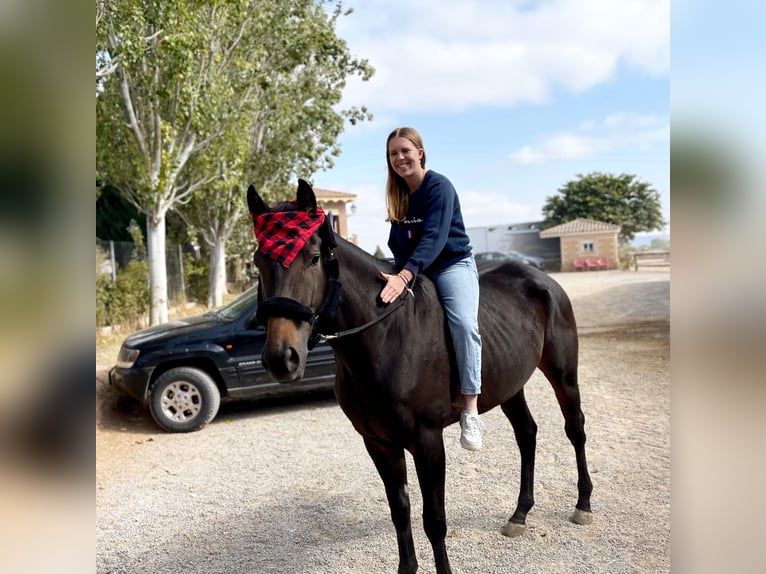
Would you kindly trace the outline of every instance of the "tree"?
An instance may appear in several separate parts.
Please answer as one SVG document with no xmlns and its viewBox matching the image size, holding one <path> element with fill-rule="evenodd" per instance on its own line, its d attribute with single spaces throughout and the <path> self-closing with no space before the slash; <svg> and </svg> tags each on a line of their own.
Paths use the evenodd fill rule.
<svg viewBox="0 0 766 574">
<path fill-rule="evenodd" d="M 197 158 L 216 144 L 216 155 L 229 150 L 219 139 L 245 137 L 234 125 L 261 126 L 244 141 L 268 138 L 270 122 L 256 122 L 268 108 L 260 97 L 270 81 L 270 75 L 283 60 L 293 62 L 284 75 L 301 76 L 302 70 L 288 56 L 293 51 L 317 38 L 284 35 L 283 30 L 301 20 L 306 4 L 315 5 L 304 0 L 226 0 L 209 4 L 186 0 L 172 2 L 125 0 L 97 3 L 97 53 L 115 69 L 109 74 L 101 75 L 97 100 L 97 172 L 146 215 L 151 301 L 150 319 L 152 324 L 167 321 L 167 284 L 165 258 L 165 231 L 167 210 L 192 202 L 195 193 L 222 176 L 212 167 L 211 159 Z M 346 75 L 354 65 L 343 44 L 338 55 L 347 65 L 334 73 Z M 353 120 L 364 111 L 352 110 L 349 117 Z M 208 169 L 191 169 L 191 163 Z M 320 143 L 332 135 L 323 133 Z M 279 98 L 270 105 L 283 105 Z M 341 7 L 337 4 L 335 13 L 340 15 Z"/>
<path fill-rule="evenodd" d="M 658 192 L 647 183 L 638 181 L 635 175 L 623 174 L 617 176 L 595 172 L 584 176 L 578 174 L 578 180 L 569 182 L 558 190 L 561 195 L 547 197 L 542 212 L 544 218 L 543 229 L 580 218 L 595 220 L 620 225 L 619 241 L 622 245 L 631 242 L 636 232 L 643 231 L 661 230 L 667 224 L 662 216 Z"/>
<path fill-rule="evenodd" d="M 106 77 L 97 98 L 97 164 L 101 175 L 146 216 L 149 272 L 151 297 L 150 322 L 155 324 L 167 321 L 167 285 L 165 251 L 166 213 L 176 202 L 188 200 L 195 189 L 206 180 L 191 180 L 184 176 L 183 169 L 190 158 L 216 137 L 220 121 L 208 121 L 222 112 L 219 97 L 223 87 L 218 84 L 217 64 L 210 54 L 216 9 L 210 8 L 194 9 L 191 2 L 181 1 L 170 3 L 130 0 L 115 0 L 105 5 L 99 24 L 106 30 L 97 34 L 97 38 L 105 38 L 105 45 L 97 48 L 97 53 L 107 52 L 109 61 L 118 63 L 112 75 Z"/>
<path fill-rule="evenodd" d="M 302 1 L 282 2 L 271 5 L 271 10 L 263 11 L 263 2 L 252 5 L 263 25 L 263 34 L 249 28 L 241 43 L 239 66 L 254 66 L 258 70 L 252 99 L 226 127 L 225 131 L 188 165 L 191 173 L 219 173 L 218 178 L 202 188 L 188 205 L 180 205 L 177 210 L 188 224 L 193 226 L 210 248 L 210 274 L 208 306 L 219 306 L 226 291 L 226 245 L 238 223 L 243 224 L 247 217 L 243 190 L 252 182 L 265 198 L 282 199 L 292 195 L 294 187 L 289 182 L 299 176 L 305 179 L 318 170 L 332 167 L 332 157 L 339 154 L 337 141 L 347 119 L 351 124 L 371 118 L 365 108 L 336 111 L 347 76 L 358 73 L 366 81 L 373 72 L 367 61 L 350 58 L 345 42 L 336 36 L 334 29 L 338 17 L 345 14 L 339 2 L 330 15 L 318 4 Z M 266 32 L 278 29 L 276 34 Z"/>
</svg>

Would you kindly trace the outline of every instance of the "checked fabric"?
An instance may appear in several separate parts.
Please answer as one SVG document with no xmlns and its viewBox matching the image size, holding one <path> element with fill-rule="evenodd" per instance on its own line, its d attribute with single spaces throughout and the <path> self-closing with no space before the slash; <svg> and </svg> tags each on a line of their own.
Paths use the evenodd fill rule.
<svg viewBox="0 0 766 574">
<path fill-rule="evenodd" d="M 261 253 L 278 262 L 284 267 L 288 268 L 311 235 L 315 233 L 325 220 L 325 214 L 321 207 L 312 212 L 300 211 L 284 211 L 268 212 L 254 217 L 254 232 Z"/>
</svg>

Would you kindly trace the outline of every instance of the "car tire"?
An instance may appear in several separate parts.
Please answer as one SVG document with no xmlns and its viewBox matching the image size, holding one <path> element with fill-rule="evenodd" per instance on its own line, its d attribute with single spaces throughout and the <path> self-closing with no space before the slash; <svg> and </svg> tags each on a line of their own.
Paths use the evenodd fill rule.
<svg viewBox="0 0 766 574">
<path fill-rule="evenodd" d="M 200 369 L 188 367 L 178 367 L 163 373 L 151 388 L 149 405 L 151 414 L 157 424 L 163 429 L 170 432 L 192 432 L 200 429 L 213 420 L 220 406 L 220 392 L 210 375 Z"/>
</svg>

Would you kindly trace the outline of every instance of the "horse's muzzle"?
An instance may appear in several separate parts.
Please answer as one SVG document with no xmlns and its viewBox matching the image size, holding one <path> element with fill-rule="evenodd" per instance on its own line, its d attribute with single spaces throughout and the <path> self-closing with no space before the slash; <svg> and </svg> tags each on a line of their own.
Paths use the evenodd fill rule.
<svg viewBox="0 0 766 574">
<path fill-rule="evenodd" d="M 262 354 L 262 363 L 273 379 L 281 383 L 288 383 L 297 381 L 301 379 L 303 375 L 305 367 L 305 361 L 301 361 L 298 351 L 293 346 L 286 346 L 285 348 L 273 349 L 264 348 Z"/>
<path fill-rule="evenodd" d="M 298 381 L 303 377 L 308 352 L 304 334 L 301 329 L 297 329 L 294 321 L 282 318 L 271 318 L 268 323 L 267 336 L 262 353 L 262 364 L 274 380 L 281 383 L 286 383 Z"/>
</svg>

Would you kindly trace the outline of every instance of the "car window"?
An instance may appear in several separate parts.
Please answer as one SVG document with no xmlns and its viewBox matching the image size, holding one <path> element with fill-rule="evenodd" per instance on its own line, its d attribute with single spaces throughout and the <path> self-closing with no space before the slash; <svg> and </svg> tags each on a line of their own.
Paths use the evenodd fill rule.
<svg viewBox="0 0 766 574">
<path fill-rule="evenodd" d="M 219 315 L 227 319 L 235 319 L 240 316 L 245 311 L 256 303 L 258 294 L 258 286 L 256 285 L 229 303 L 220 308 L 218 312 Z"/>
</svg>

